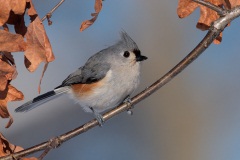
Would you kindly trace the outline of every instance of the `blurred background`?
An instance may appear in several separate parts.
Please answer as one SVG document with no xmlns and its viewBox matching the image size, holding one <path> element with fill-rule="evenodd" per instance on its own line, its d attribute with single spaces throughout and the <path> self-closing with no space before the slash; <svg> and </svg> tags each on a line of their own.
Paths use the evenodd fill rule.
<svg viewBox="0 0 240 160">
<path fill-rule="evenodd" d="M 121 159 L 142 160 L 150 159 L 155 160 L 210 160 L 214 159 L 223 160 L 229 159 L 234 160 L 240 160 L 240 115 L 240 97 L 240 87 L 239 83 L 240 75 L 240 56 L 239 52 L 240 46 L 238 40 L 240 35 L 239 30 L 239 20 L 235 20 L 224 32 L 222 44 L 218 45 L 212 45 L 192 64 L 169 83 L 148 98 L 136 105 L 133 116 L 123 113 L 106 122 L 102 128 L 97 127 L 63 144 L 58 148 L 52 151 L 46 156 L 46 160 L 84 159 L 95 160 Z M 56 60 L 49 65 L 42 82 L 42 93 L 47 92 L 57 86 L 72 72 L 84 64 L 89 57 L 98 51 L 118 41 L 119 37 L 119 32 L 123 29 L 135 40 L 144 55 L 148 56 L 149 60 L 142 62 L 142 70 L 141 85 L 135 94 L 147 87 L 166 73 L 191 51 L 207 33 L 196 29 L 195 26 L 199 17 L 199 10 L 195 11 L 192 15 L 184 19 L 179 19 L 176 13 L 178 1 L 140 0 L 104 0 L 103 8 L 95 24 L 83 32 L 79 32 L 80 22 L 91 18 L 90 13 L 94 12 L 94 0 L 66 1 L 52 15 L 53 26 L 47 26 L 47 21 L 43 21 L 55 54 Z M 8 108 L 14 119 L 13 125 L 8 129 L 3 128 L 8 120 L 0 120 L 0 130 L 11 143 L 27 148 L 73 129 L 92 119 L 92 115 L 86 113 L 66 96 L 61 97 L 25 114 L 14 113 L 15 108 L 38 95 L 37 89 L 42 70 L 43 63 L 35 73 L 30 73 L 24 68 L 23 53 L 14 53 L 19 75 L 12 83 L 15 87 L 23 92 L 26 100 L 19 102 L 10 102 Z M 42 18 L 58 1 L 34 0 L 35 7 Z"/>
</svg>

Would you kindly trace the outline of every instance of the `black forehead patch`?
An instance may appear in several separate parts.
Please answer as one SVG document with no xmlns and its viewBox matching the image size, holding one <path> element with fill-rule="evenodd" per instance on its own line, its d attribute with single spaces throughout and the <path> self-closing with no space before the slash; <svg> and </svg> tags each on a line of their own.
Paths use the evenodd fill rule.
<svg viewBox="0 0 240 160">
<path fill-rule="evenodd" d="M 137 57 L 141 55 L 141 51 L 138 49 L 134 49 L 133 52 L 135 55 Z"/>
</svg>

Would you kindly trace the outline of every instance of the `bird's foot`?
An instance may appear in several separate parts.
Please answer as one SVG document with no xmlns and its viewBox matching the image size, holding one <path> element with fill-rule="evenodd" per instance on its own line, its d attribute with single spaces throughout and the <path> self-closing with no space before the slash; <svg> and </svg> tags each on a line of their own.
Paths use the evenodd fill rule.
<svg viewBox="0 0 240 160">
<path fill-rule="evenodd" d="M 102 127 L 105 121 L 104 120 L 102 115 L 100 114 L 95 114 L 95 117 L 98 122 L 100 127 Z"/>
<path fill-rule="evenodd" d="M 102 127 L 104 123 L 104 121 L 103 116 L 99 113 L 97 113 L 91 106 L 90 108 L 92 111 L 95 117 L 98 122 L 100 127 Z"/>
<path fill-rule="evenodd" d="M 133 110 L 132 112 L 133 107 L 131 98 L 129 97 L 131 96 L 127 96 L 125 100 L 124 99 L 124 103 L 126 103 L 129 109 L 128 108 L 127 112 L 129 115 L 133 115 Z"/>
</svg>

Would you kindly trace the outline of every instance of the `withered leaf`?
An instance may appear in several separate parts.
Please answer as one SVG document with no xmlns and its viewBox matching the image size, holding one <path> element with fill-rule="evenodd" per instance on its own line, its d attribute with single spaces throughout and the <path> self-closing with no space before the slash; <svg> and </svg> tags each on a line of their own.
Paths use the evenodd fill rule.
<svg viewBox="0 0 240 160">
<path fill-rule="evenodd" d="M 9 81 L 15 78 L 17 74 L 16 68 L 14 64 L 14 63 L 15 62 L 10 59 L 11 58 L 10 53 L 6 53 L 2 52 L 0 55 L 0 91 L 1 91 L 5 90 L 8 83 L 8 81 Z M 9 65 L 10 61 L 12 61 L 11 63 L 14 65 Z"/>
<path fill-rule="evenodd" d="M 8 20 L 9 22 L 9 17 L 12 10 L 13 15 L 14 14 L 19 15 L 23 15 L 25 11 L 26 7 L 26 0 L 0 0 L 0 26 L 3 26 Z"/>
<path fill-rule="evenodd" d="M 10 0 L 10 2 L 11 10 L 16 14 L 21 15 L 25 12 L 26 4 L 26 0 Z"/>
<path fill-rule="evenodd" d="M 10 118 L 10 119 L 7 125 L 6 124 L 6 128 L 10 127 L 11 123 L 12 125 L 13 120 L 8 111 L 7 107 L 7 103 L 10 101 L 16 101 L 23 100 L 24 98 L 24 96 L 21 91 L 19 91 L 14 87 L 12 85 L 8 84 L 8 86 L 4 89 L 6 90 L 0 91 L 0 116 L 3 118 Z"/>
<path fill-rule="evenodd" d="M 225 6 L 228 10 L 229 9 L 236 7 L 238 5 L 240 5 L 240 1 L 238 0 L 222 0 L 223 2 L 224 8 Z"/>
<path fill-rule="evenodd" d="M 48 63 L 45 63 L 44 68 L 42 72 L 42 74 L 40 78 L 38 89 L 39 94 L 41 91 L 41 84 L 44 74 L 47 69 L 48 65 Z"/>
<path fill-rule="evenodd" d="M 0 133 L 0 157 L 3 157 L 11 154 L 17 152 L 22 151 L 23 149 L 22 147 L 11 144 L 3 135 L 4 134 Z M 38 160 L 37 158 L 31 157 L 29 158 L 21 158 L 21 160 Z"/>
<path fill-rule="evenodd" d="M 196 26 L 198 28 L 202 30 L 208 30 L 212 22 L 216 20 L 219 16 L 216 12 L 206 7 L 196 3 L 191 0 L 179 0 L 177 11 L 177 13 L 180 18 L 184 18 L 191 14 L 197 7 L 200 7 L 200 17 Z M 240 1 L 238 0 L 205 0 L 211 3 L 220 7 L 230 9 L 240 4 Z M 214 43 L 218 44 L 221 42 L 222 38 L 222 34 L 214 40 Z"/>
<path fill-rule="evenodd" d="M 24 18 L 26 7 L 26 0 L 9 0 L 10 5 L 11 9 L 10 14 L 8 14 L 8 18 L 6 23 L 9 24 L 10 24 L 14 25 L 15 31 L 16 33 L 20 34 L 24 37 L 25 34 L 27 29 L 26 28 Z"/>
<path fill-rule="evenodd" d="M 11 54 L 11 52 L 1 52 L 2 53 L 2 56 L 0 56 L 2 60 L 4 58 L 4 61 L 7 61 L 8 63 L 12 65 L 15 65 L 15 61 L 12 54 Z M 3 56 L 3 57 L 2 57 Z"/>
<path fill-rule="evenodd" d="M 27 49 L 25 52 L 25 65 L 27 69 L 31 72 L 35 71 L 41 62 L 43 62 L 47 63 L 52 61 L 55 59 L 50 42 L 47 35 L 44 27 L 40 19 L 37 14 L 37 12 L 34 7 L 32 0 L 28 0 L 26 1 L 30 3 L 30 7 L 28 10 L 28 14 L 31 18 L 31 22 L 27 28 L 27 32 L 25 36 L 27 41 Z"/>
<path fill-rule="evenodd" d="M 1 3 L 0 8 L 0 26 L 3 26 L 7 21 L 9 17 L 10 11 L 11 10 L 10 1 L 8 0 L 0 0 L 0 5 Z"/>
<path fill-rule="evenodd" d="M 2 134 L 1 132 L 0 134 L 0 157 L 2 157 L 13 153 L 19 151 L 23 150 L 23 148 L 19 146 L 16 146 L 10 143 Z"/>
<path fill-rule="evenodd" d="M 55 59 L 54 55 L 52 51 L 51 45 L 48 38 L 43 25 L 40 20 L 39 17 L 36 17 L 30 24 L 28 27 L 26 35 L 27 44 L 27 48 L 25 52 L 25 65 L 27 69 L 31 72 L 35 71 L 41 62 L 50 62 L 54 60 Z"/>
<path fill-rule="evenodd" d="M 19 15 L 15 14 L 12 12 L 10 12 L 10 14 L 9 18 L 7 22 L 7 24 L 11 24 L 14 25 L 15 32 L 22 35 L 24 38 L 25 33 L 26 35 L 27 27 L 25 26 L 24 15 L 25 14 Z"/>
<path fill-rule="evenodd" d="M 92 19 L 83 21 L 80 28 L 80 31 L 82 31 L 86 29 L 93 24 L 96 20 L 102 8 L 102 0 L 95 0 L 95 4 L 94 9 L 95 7 L 95 13 L 92 13 L 91 15 L 93 18 Z"/>
<path fill-rule="evenodd" d="M 33 4 L 32 1 L 33 0 L 27 0 L 27 1 L 30 5 L 30 6 L 28 10 L 28 14 L 29 16 L 33 16 L 37 15 L 37 13 L 36 9 L 35 9 Z"/>
<path fill-rule="evenodd" d="M 4 30 L 0 30 L 0 51 L 13 52 L 23 51 L 26 50 L 26 43 L 23 38 L 20 34 L 13 34 Z"/>
<path fill-rule="evenodd" d="M 27 29 L 27 32 L 25 36 L 27 41 L 27 49 L 25 52 L 25 60 L 24 60 L 26 68 L 31 72 L 35 71 L 41 62 L 45 62 L 44 70 L 40 79 L 40 80 L 38 89 L 40 93 L 40 86 L 44 73 L 46 70 L 49 62 L 53 61 L 55 59 L 50 42 L 47 35 L 44 27 L 36 11 L 32 2 L 32 0 L 28 0 L 26 1 L 30 3 L 30 6 L 28 10 L 28 14 L 31 18 L 31 22 Z"/>
<path fill-rule="evenodd" d="M 191 0 L 179 0 L 177 9 L 177 13 L 179 17 L 180 18 L 184 18 L 190 15 L 198 6 L 199 5 Z"/>
</svg>

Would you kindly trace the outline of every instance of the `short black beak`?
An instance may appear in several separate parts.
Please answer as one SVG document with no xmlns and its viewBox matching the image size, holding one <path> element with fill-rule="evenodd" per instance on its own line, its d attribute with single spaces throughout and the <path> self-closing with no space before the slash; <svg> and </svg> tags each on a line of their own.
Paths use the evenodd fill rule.
<svg viewBox="0 0 240 160">
<path fill-rule="evenodd" d="M 136 57 L 136 61 L 142 61 L 147 59 L 149 59 L 145 56 L 140 55 Z"/>
</svg>

